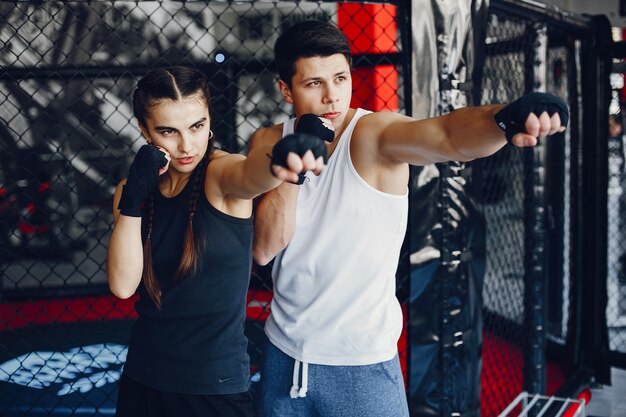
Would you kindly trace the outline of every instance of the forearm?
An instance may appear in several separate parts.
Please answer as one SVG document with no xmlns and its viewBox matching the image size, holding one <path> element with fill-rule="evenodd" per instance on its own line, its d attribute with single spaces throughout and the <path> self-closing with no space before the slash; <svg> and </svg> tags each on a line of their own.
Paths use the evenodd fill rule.
<svg viewBox="0 0 626 417">
<path fill-rule="evenodd" d="M 443 123 L 447 128 L 447 140 L 452 153 L 457 155 L 450 160 L 471 160 L 488 156 L 493 154 L 503 147 L 507 143 L 505 137 L 503 130 L 499 128 L 495 121 L 495 114 L 505 105 L 490 105 L 486 106 L 462 108 L 454 111 L 442 117 L 448 119 Z"/>
<path fill-rule="evenodd" d="M 421 120 L 412 119 L 402 115 L 386 113 L 382 114 L 377 119 L 373 118 L 368 119 L 367 124 L 361 128 L 364 135 L 373 135 L 374 142 L 380 136 L 380 143 L 379 154 L 393 161 L 406 163 L 414 165 L 424 165 L 439 162 L 446 162 L 451 160 L 466 161 L 490 155 L 503 147 L 506 142 L 504 134 L 495 122 L 494 115 L 502 106 L 497 104 L 488 106 L 461 108 L 443 116 Z M 382 130 L 378 136 L 376 132 L 378 125 Z"/>
<path fill-rule="evenodd" d="M 223 194 L 234 196 L 240 199 L 250 200 L 280 185 L 282 181 L 272 175 L 270 170 L 271 162 L 271 146 L 259 146 L 250 151 L 247 157 L 237 154 L 230 154 L 224 157 L 219 158 L 212 162 L 213 172 Z"/>
<path fill-rule="evenodd" d="M 288 183 L 284 184 L 269 192 L 263 196 L 256 209 L 255 215 L 254 232 L 253 255 L 256 262 L 261 265 L 265 265 L 271 261 L 277 254 L 287 246 L 291 239 L 295 230 L 296 214 L 296 203 L 299 190 L 299 186 Z"/>
<path fill-rule="evenodd" d="M 268 145 L 262 145 L 250 150 L 244 162 L 243 177 L 248 180 L 246 182 L 248 188 L 247 191 L 252 199 L 253 198 L 274 188 L 275 188 L 283 182 L 271 174 L 271 162 L 272 146 Z"/>
<path fill-rule="evenodd" d="M 384 163 L 407 163 L 417 165 L 454 160 L 467 161 L 492 155 L 500 149 L 508 142 L 518 147 L 529 147 L 536 146 L 539 138 L 565 132 L 569 119 L 569 110 L 566 103 L 560 97 L 547 93 L 531 92 L 506 105 L 501 104 L 462 108 L 440 117 L 422 120 L 416 120 L 394 113 L 383 112 L 363 117 L 357 127 L 362 136 L 369 137 L 369 142 L 378 145 L 377 154 Z"/>
<path fill-rule="evenodd" d="M 134 294 L 141 280 L 143 271 L 143 250 L 141 236 L 141 218 L 124 216 L 119 216 L 112 233 L 108 248 L 107 265 L 107 274 L 109 287 L 112 293 L 116 296 L 123 299 L 128 298 Z"/>
</svg>

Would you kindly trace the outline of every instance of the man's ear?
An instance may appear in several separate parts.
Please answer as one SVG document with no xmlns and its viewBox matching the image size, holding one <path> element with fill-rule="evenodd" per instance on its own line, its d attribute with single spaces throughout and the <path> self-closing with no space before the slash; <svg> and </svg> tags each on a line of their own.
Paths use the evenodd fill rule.
<svg viewBox="0 0 626 417">
<path fill-rule="evenodd" d="M 148 132 L 146 128 L 140 123 L 138 123 L 138 126 L 140 130 L 142 135 L 146 140 L 148 144 L 152 143 L 152 141 Z"/>
<path fill-rule="evenodd" d="M 287 83 L 282 80 L 279 79 L 278 83 L 278 87 L 280 91 L 286 102 L 290 104 L 294 104 L 294 101 L 292 95 L 291 90 Z"/>
</svg>

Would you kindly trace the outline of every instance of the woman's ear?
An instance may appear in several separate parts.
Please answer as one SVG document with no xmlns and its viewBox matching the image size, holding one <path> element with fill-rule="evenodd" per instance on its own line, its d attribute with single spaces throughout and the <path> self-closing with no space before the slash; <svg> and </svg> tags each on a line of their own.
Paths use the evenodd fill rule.
<svg viewBox="0 0 626 417">
<path fill-rule="evenodd" d="M 146 128 L 140 123 L 138 123 L 138 126 L 140 130 L 142 135 L 146 140 L 149 145 L 150 143 L 151 145 L 152 141 L 148 132 Z"/>
</svg>

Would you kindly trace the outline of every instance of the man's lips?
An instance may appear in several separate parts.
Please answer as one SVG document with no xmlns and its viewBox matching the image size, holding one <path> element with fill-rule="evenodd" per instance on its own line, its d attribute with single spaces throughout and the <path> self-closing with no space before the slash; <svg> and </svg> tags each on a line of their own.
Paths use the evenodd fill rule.
<svg viewBox="0 0 626 417">
<path fill-rule="evenodd" d="M 329 113 L 324 113 L 320 115 L 323 117 L 329 119 L 333 119 L 338 117 L 340 113 L 338 112 L 327 112 Z"/>
</svg>

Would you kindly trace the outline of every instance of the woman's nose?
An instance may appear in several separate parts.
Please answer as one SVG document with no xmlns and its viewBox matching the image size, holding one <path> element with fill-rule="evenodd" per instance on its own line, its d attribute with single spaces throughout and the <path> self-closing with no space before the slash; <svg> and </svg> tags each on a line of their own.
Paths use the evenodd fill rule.
<svg viewBox="0 0 626 417">
<path fill-rule="evenodd" d="M 180 137 L 179 143 L 178 146 L 179 151 L 183 152 L 184 153 L 188 153 L 191 151 L 192 147 L 191 135 L 188 133 L 182 133 Z"/>
</svg>

